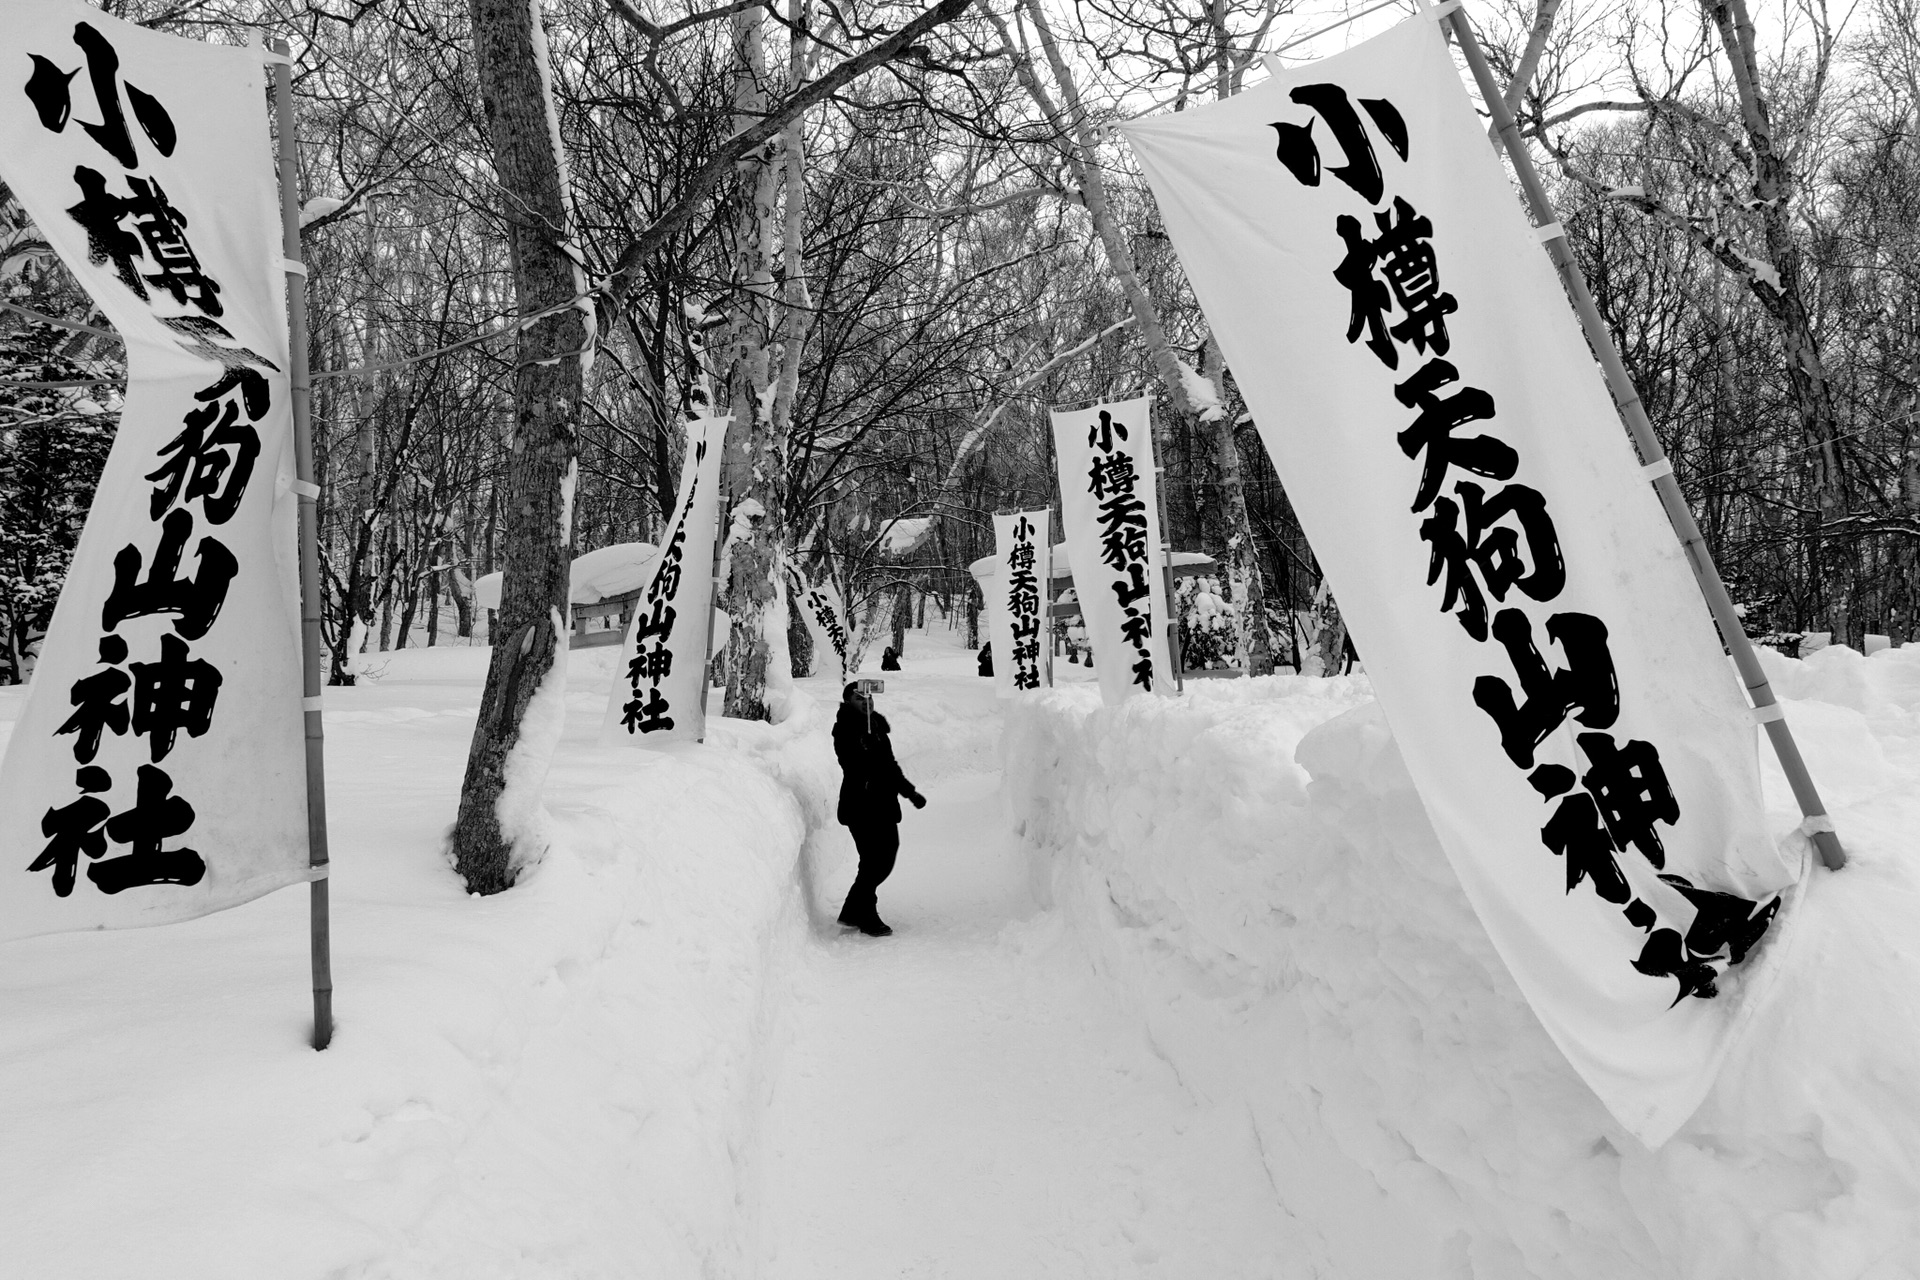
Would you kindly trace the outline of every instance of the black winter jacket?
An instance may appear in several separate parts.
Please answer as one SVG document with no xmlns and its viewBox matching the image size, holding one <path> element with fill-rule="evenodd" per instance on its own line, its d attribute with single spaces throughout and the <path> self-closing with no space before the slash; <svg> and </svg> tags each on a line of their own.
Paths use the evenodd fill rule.
<svg viewBox="0 0 1920 1280">
<path fill-rule="evenodd" d="M 899 797 L 916 794 L 916 789 L 903 775 L 892 751 L 888 721 L 878 711 L 872 713 L 870 730 L 866 713 L 850 703 L 841 703 L 833 731 L 835 749 L 843 774 L 836 820 L 846 826 L 898 823 L 901 818 Z"/>
</svg>

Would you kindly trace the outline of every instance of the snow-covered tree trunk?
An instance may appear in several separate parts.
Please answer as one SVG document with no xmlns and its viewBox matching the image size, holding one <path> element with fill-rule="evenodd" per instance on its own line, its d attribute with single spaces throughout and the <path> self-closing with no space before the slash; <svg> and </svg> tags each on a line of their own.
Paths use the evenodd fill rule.
<svg viewBox="0 0 1920 1280">
<path fill-rule="evenodd" d="M 539 794 L 563 718 L 572 522 L 571 499 L 577 464 L 579 404 L 593 336 L 591 312 L 582 306 L 562 308 L 522 330 L 516 341 L 513 432 L 506 484 L 507 529 L 502 597 L 491 657 L 452 838 L 455 865 L 471 892 L 492 893 L 509 888 L 537 833 Z M 537 0 L 470 0 L 475 54 L 510 247 L 518 310 L 523 315 L 547 310 L 584 294 L 584 280 L 571 239 L 565 172 Z"/>
<path fill-rule="evenodd" d="M 1064 113 L 1054 105 L 1030 69 L 1015 52 L 1016 73 L 1044 113 L 1060 128 L 1070 129 L 1073 145 L 1065 153 L 1090 217 L 1173 411 L 1213 425 L 1227 500 L 1228 550 L 1236 584 L 1244 589 L 1242 615 L 1250 630 L 1244 641 L 1253 675 L 1272 673 L 1271 643 L 1265 621 L 1265 592 L 1242 488 L 1232 422 L 1218 393 L 1209 395 L 1210 404 L 1196 404 L 1194 383 L 1207 386 L 1176 354 L 1136 269 L 1131 248 L 1109 202 L 1096 150 L 1097 142 L 1070 68 L 1066 64 L 1038 0 L 1023 0 L 1046 59 L 1065 101 Z M 1157 458 L 1171 456 L 1165 423 L 1156 423 L 1155 446 Z"/>
<path fill-rule="evenodd" d="M 783 650 L 786 624 L 779 585 L 785 481 L 784 448 L 774 418 L 774 387 L 769 345 L 780 223 L 775 213 L 781 171 L 777 142 L 745 154 L 736 164 L 734 294 L 726 364 L 728 408 L 732 416 L 724 475 L 732 512 L 722 596 L 733 623 L 728 645 L 728 684 L 723 713 L 734 718 L 768 720 L 768 664 L 776 647 Z M 765 8 L 756 5 L 734 16 L 734 128 L 747 129 L 766 112 Z"/>
<path fill-rule="evenodd" d="M 1214 403 L 1211 416 L 1220 473 L 1221 497 L 1228 518 L 1227 569 L 1239 607 L 1239 644 L 1250 676 L 1272 675 L 1274 668 L 1273 648 L 1265 608 L 1265 585 L 1245 498 L 1236 429 L 1231 413 L 1225 410 L 1224 359 L 1217 342 L 1210 335 L 1203 353 L 1202 371 L 1213 391 Z"/>
<path fill-rule="evenodd" d="M 1315 593 L 1313 609 L 1317 630 L 1310 652 L 1303 660 L 1303 675 L 1330 677 L 1341 674 L 1348 630 L 1327 581 L 1323 578 Z"/>
</svg>

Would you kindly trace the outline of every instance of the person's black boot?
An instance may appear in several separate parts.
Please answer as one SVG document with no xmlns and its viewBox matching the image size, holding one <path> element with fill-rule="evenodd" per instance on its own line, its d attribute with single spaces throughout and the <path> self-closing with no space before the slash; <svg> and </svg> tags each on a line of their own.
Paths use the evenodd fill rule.
<svg viewBox="0 0 1920 1280">
<path fill-rule="evenodd" d="M 865 936 L 876 937 L 892 936 L 893 930 L 881 920 L 875 913 L 856 926 Z"/>
</svg>

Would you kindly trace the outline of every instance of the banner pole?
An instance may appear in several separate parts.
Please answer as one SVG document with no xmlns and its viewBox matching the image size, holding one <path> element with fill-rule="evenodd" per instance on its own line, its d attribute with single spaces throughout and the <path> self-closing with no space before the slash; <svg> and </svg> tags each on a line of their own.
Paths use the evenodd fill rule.
<svg viewBox="0 0 1920 1280">
<path fill-rule="evenodd" d="M 1683 547 L 1693 573 L 1750 697 L 1755 719 L 1763 724 L 1803 814 L 1807 829 L 1825 867 L 1835 871 L 1846 865 L 1846 855 L 1762 667 L 1679 486 L 1632 381 L 1596 307 L 1551 202 L 1464 11 L 1456 6 L 1446 15 L 1537 220 L 1536 232 L 1547 248 L 1583 326 L 1589 344 L 1603 368 L 1610 393 L 1640 453 L 1647 474 Z"/>
<path fill-rule="evenodd" d="M 330 945 L 329 847 L 327 825 L 322 710 L 322 615 L 318 573 L 317 512 L 318 488 L 314 481 L 306 281 L 300 237 L 298 183 L 289 47 L 284 38 L 271 41 L 273 88 L 278 136 L 278 161 L 287 291 L 289 354 L 298 513 L 303 659 L 303 696 L 310 878 L 310 937 L 314 1022 L 312 1043 L 315 1051 L 327 1049 L 333 1032 Z"/>
</svg>

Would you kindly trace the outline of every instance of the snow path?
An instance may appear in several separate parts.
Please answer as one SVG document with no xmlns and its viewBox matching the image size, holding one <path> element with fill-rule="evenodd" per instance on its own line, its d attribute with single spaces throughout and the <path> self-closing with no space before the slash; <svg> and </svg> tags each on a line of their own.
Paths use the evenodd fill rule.
<svg viewBox="0 0 1920 1280">
<path fill-rule="evenodd" d="M 826 922 L 795 973 L 788 1017 L 790 1032 L 762 1136 L 761 1274 L 769 1280 L 970 1277 L 1263 1276 L 1284 1274 L 1273 1245 L 1288 1233 L 1247 1112 L 1239 1107 L 1210 1109 L 1193 1099 L 1148 1039 L 1144 1023 L 1117 1005 L 1060 919 L 1040 911 L 1028 886 L 1027 858 L 1007 832 L 996 772 L 915 778 L 931 803 L 903 820 L 900 864 L 880 893 L 881 912 L 897 933 L 874 941 Z M 820 901 L 838 901 L 845 884 L 821 884 Z"/>
</svg>

